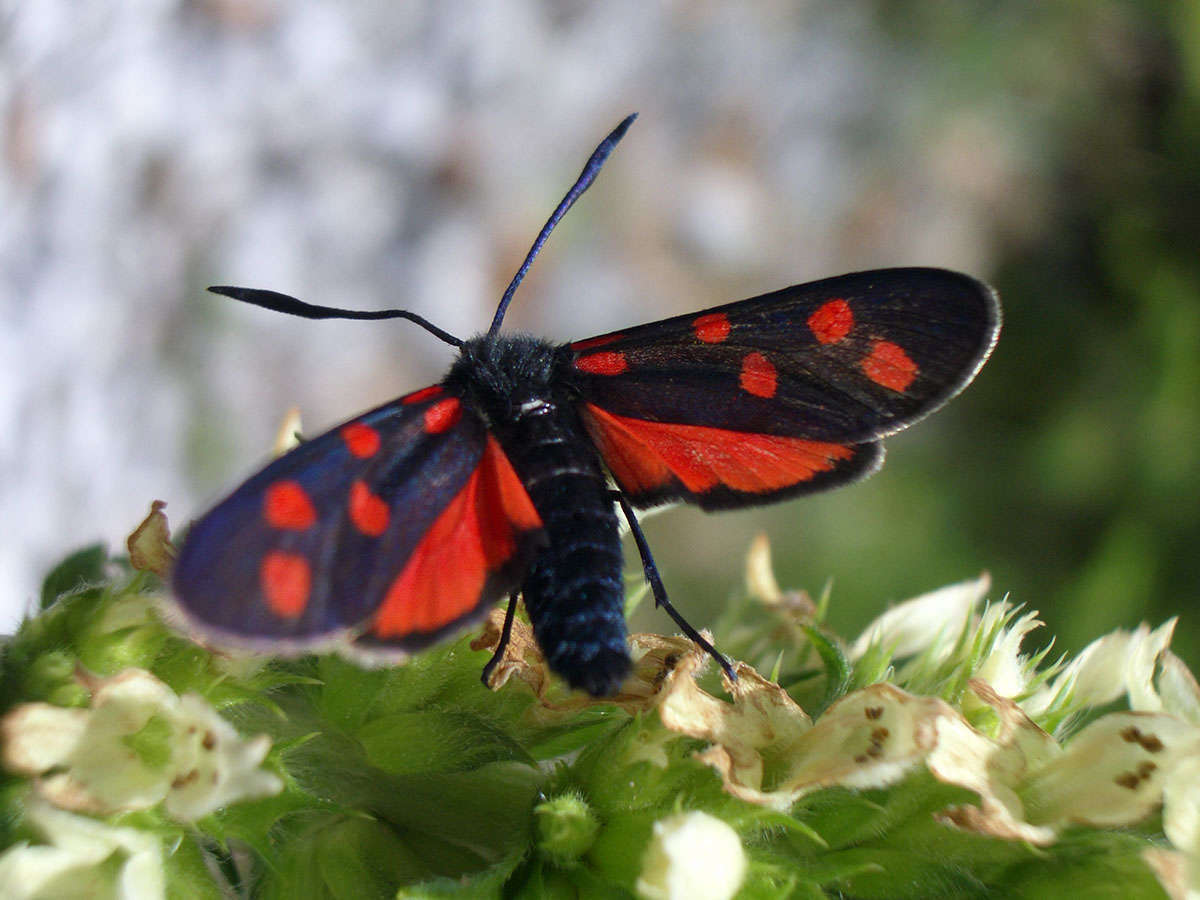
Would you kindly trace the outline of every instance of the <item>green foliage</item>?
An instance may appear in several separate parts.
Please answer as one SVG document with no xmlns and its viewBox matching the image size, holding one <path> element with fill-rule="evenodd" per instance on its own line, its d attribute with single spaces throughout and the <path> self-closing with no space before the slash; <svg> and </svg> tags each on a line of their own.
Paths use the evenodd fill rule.
<svg viewBox="0 0 1200 900">
<path fill-rule="evenodd" d="M 161 588 L 154 578 L 89 550 L 87 578 L 63 577 L 64 591 L 5 647 L 1 665 L 5 706 L 34 701 L 81 707 L 89 701 L 79 673 L 94 666 L 104 675 L 130 665 L 150 670 L 178 693 L 193 692 L 213 703 L 244 735 L 265 734 L 273 743 L 266 765 L 283 777 L 281 793 L 229 804 L 189 826 L 170 821 L 156 809 L 113 817 L 113 823 L 161 835 L 171 896 L 207 898 L 231 889 L 265 897 L 367 898 L 380 897 L 630 897 L 657 824 L 680 812 L 700 810 L 730 825 L 744 845 L 750 864 L 740 897 L 930 897 L 1045 896 L 1067 885 L 1099 897 L 1115 885 L 1128 897 L 1161 897 L 1161 889 L 1141 858 L 1154 837 L 1080 828 L 1044 849 L 949 828 L 936 818 L 941 809 L 977 801 L 975 793 L 940 782 L 920 768 L 890 788 L 853 791 L 837 787 L 811 792 L 785 812 L 746 802 L 729 793 L 717 772 L 694 756 L 705 743 L 668 730 L 655 712 L 633 715 L 603 703 L 557 709 L 541 705 L 517 680 L 493 693 L 478 682 L 487 653 L 470 651 L 468 636 L 418 655 L 407 666 L 364 670 L 334 656 L 264 661 L 215 656 L 163 627 L 154 611 Z M 793 692 L 814 716 L 851 692 L 902 672 L 908 684 L 958 703 L 968 679 L 997 652 L 1019 612 L 985 615 L 986 627 L 964 631 L 948 655 L 932 653 L 897 662 L 882 645 L 851 659 L 842 640 L 815 620 L 795 620 L 742 600 L 734 604 L 736 627 L 724 647 L 741 646 L 788 675 Z M 3 846 L 38 837 L 22 824 L 28 783 L 11 775 L 3 785 Z M 164 764 L 170 729 L 154 716 L 123 741 L 144 764 Z M 765 790 L 786 770 L 787 761 L 763 750 Z"/>
</svg>

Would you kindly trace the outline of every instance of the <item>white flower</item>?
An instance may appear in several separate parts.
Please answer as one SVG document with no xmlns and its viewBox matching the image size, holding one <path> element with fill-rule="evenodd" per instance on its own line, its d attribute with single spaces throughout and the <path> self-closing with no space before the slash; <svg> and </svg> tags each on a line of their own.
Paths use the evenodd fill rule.
<svg viewBox="0 0 1200 900">
<path fill-rule="evenodd" d="M 654 824 L 652 837 L 643 859 L 642 872 L 636 884 L 638 895 L 646 900 L 727 900 L 737 893 L 745 876 L 747 862 L 744 850 L 736 832 L 721 820 L 701 811 L 690 811 L 661 819 Z"/>
<path fill-rule="evenodd" d="M 906 601 L 890 609 L 868 625 L 850 649 L 850 659 L 859 659 L 873 646 L 881 646 L 897 659 L 925 651 L 932 652 L 932 661 L 937 662 L 949 655 L 956 641 L 968 623 L 975 607 L 980 603 L 990 587 L 990 577 L 985 573 L 978 578 L 948 586 Z"/>
<path fill-rule="evenodd" d="M 58 807 L 100 814 L 149 808 L 165 801 L 167 814 L 180 821 L 192 821 L 238 799 L 277 793 L 283 786 L 277 776 L 258 768 L 271 746 L 265 737 L 244 740 L 213 708 L 194 694 L 179 698 L 164 684 L 145 670 L 131 669 L 95 684 L 90 709 L 63 708 L 41 703 L 24 704 L 11 711 L 0 723 L 4 739 L 4 763 L 13 770 L 36 778 L 41 795 Z"/>
<path fill-rule="evenodd" d="M 1180 765 L 1167 777 L 1164 788 L 1163 830 L 1170 842 L 1179 852 L 1183 895 L 1193 898 L 1200 897 L 1200 756 L 1193 756 Z"/>
<path fill-rule="evenodd" d="M 1176 621 L 1172 619 L 1152 631 L 1145 623 L 1132 632 L 1119 629 L 1092 642 L 1049 683 L 1020 704 L 1029 715 L 1038 716 L 1055 707 L 1077 709 L 1104 705 L 1127 693 L 1131 709 L 1155 713 L 1163 709 L 1163 701 L 1155 689 L 1154 676 L 1158 660 L 1170 643 Z"/>
<path fill-rule="evenodd" d="M 1187 854 L 1196 850 L 1200 796 L 1193 787 L 1200 757 L 1200 728 L 1167 713 L 1117 712 L 1100 717 L 1062 744 L 1037 726 L 1017 704 L 993 691 L 983 682 L 971 681 L 972 690 L 995 711 L 1002 725 L 995 739 L 977 732 L 958 716 L 944 718 L 938 722 L 938 740 L 926 763 L 939 780 L 975 791 L 981 803 L 951 807 L 938 815 L 943 821 L 971 831 L 1044 845 L 1053 843 L 1060 831 L 1072 824 L 1103 828 L 1128 826 L 1142 820 L 1165 802 L 1166 836 Z"/>
<path fill-rule="evenodd" d="M 0 856 L 0 895 L 9 900 L 69 900 L 73 898 L 119 898 L 123 900 L 153 900 L 166 896 L 160 841 L 149 832 L 125 827 L 113 827 L 89 818 L 62 811 L 36 799 L 27 806 L 26 820 L 47 840 L 45 844 L 32 845 L 24 842 L 12 846 Z M 119 861 L 114 867 L 110 862 L 114 857 Z"/>
<path fill-rule="evenodd" d="M 1035 666 L 1028 657 L 1020 653 L 1020 647 L 1026 635 L 1043 624 L 1034 612 L 1026 613 L 1010 621 L 1015 612 L 1006 602 L 991 604 L 983 614 L 978 631 L 990 640 L 990 646 L 976 667 L 974 677 L 987 683 L 1001 696 L 1013 698 L 1024 693 L 1035 673 Z"/>
<path fill-rule="evenodd" d="M 1164 650 L 1159 659 L 1159 673 L 1155 683 L 1165 711 L 1184 719 L 1194 725 L 1200 726 L 1200 686 L 1191 672 L 1179 657 L 1169 650 Z"/>
</svg>

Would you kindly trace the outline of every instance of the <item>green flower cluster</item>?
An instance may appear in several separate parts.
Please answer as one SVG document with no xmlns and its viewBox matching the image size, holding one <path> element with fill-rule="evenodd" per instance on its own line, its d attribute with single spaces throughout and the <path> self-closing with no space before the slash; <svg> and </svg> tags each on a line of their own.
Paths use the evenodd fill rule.
<svg viewBox="0 0 1200 900">
<path fill-rule="evenodd" d="M 229 655 L 199 646 L 172 629 L 160 574 L 170 563 L 165 520 L 157 507 L 130 544 L 132 563 L 93 547 L 71 556 L 46 578 L 41 609 L 4 645 L 0 668 L 3 814 L 0 818 L 0 894 L 6 897 L 603 897 L 686 898 L 1047 896 L 1067 889 L 1082 896 L 1184 897 L 1200 883 L 1200 688 L 1168 648 L 1171 626 L 1108 634 L 1071 661 L 1021 654 L 1022 638 L 1038 624 L 1035 615 L 985 600 L 987 578 L 945 588 L 895 607 L 853 641 L 843 641 L 821 625 L 827 603 L 778 589 L 764 541 L 750 552 L 746 591 L 719 632 L 722 647 L 744 660 L 730 684 L 684 638 L 632 635 L 635 671 L 618 696 L 603 702 L 569 692 L 551 676 L 521 619 L 487 691 L 478 676 L 500 636 L 497 615 L 473 643 L 469 635 L 388 669 L 364 669 L 334 655 L 285 660 Z"/>
</svg>

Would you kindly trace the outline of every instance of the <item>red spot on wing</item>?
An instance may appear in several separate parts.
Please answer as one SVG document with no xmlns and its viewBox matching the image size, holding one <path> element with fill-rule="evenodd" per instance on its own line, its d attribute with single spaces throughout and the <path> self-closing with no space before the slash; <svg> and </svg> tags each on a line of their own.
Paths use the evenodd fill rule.
<svg viewBox="0 0 1200 900">
<path fill-rule="evenodd" d="M 445 390 L 441 385 L 433 385 L 417 391 L 402 398 L 401 402 L 406 405 L 418 403 L 439 395 Z"/>
<path fill-rule="evenodd" d="M 540 528 L 541 521 L 515 471 L 494 438 L 489 436 L 481 462 L 464 486 L 433 523 L 386 594 L 372 626 L 373 634 L 384 639 L 435 631 L 471 613 L 478 607 L 488 574 L 499 569 L 516 556 L 520 534 Z"/>
<path fill-rule="evenodd" d="M 306 609 L 311 589 L 311 567 L 305 556 L 279 551 L 271 551 L 264 555 L 259 570 L 260 586 L 270 610 L 279 618 L 292 619 L 299 617 Z"/>
<path fill-rule="evenodd" d="M 575 360 L 574 365 L 579 370 L 593 374 L 613 376 L 625 372 L 628 368 L 628 363 L 623 353 L 602 351 L 584 356 Z"/>
<path fill-rule="evenodd" d="M 573 350 L 580 351 L 586 350 L 605 345 L 621 339 L 625 336 L 619 333 L 604 335 L 574 342 L 570 345 Z"/>
<path fill-rule="evenodd" d="M 377 496 L 371 493 L 365 482 L 358 480 L 353 483 L 350 490 L 348 510 L 349 517 L 354 526 L 362 533 L 370 537 L 377 537 L 386 530 L 390 517 L 390 513 L 387 504 Z"/>
<path fill-rule="evenodd" d="M 360 458 L 368 458 L 378 451 L 381 443 L 379 433 L 373 428 L 361 422 L 347 424 L 341 431 L 341 435 L 350 453 L 354 456 Z"/>
<path fill-rule="evenodd" d="M 876 383 L 893 391 L 902 392 L 906 390 L 918 374 L 918 367 L 899 345 L 885 340 L 878 340 L 874 343 L 870 355 L 863 360 L 861 366 L 866 376 Z"/>
<path fill-rule="evenodd" d="M 697 317 L 692 324 L 695 335 L 701 341 L 707 343 L 720 343 L 727 339 L 731 331 L 731 324 L 726 313 L 710 313 Z"/>
<path fill-rule="evenodd" d="M 750 352 L 743 358 L 739 382 L 741 386 L 747 392 L 760 397 L 769 398 L 776 394 L 778 373 L 775 367 L 761 352 Z"/>
<path fill-rule="evenodd" d="M 461 403 L 457 398 L 449 397 L 430 406 L 424 413 L 424 426 L 426 431 L 431 434 L 437 434 L 445 432 L 457 424 L 461 417 Z"/>
<path fill-rule="evenodd" d="M 264 496 L 264 517 L 269 525 L 278 529 L 303 531 L 312 526 L 316 520 L 316 511 L 307 493 L 297 481 L 286 480 L 273 483 L 266 490 Z"/>
<path fill-rule="evenodd" d="M 839 462 L 853 458 L 854 450 L 848 446 L 787 437 L 733 431 L 702 426 L 661 423 L 619 416 L 587 403 L 585 407 L 585 423 L 611 473 L 623 489 L 636 496 L 668 486 L 674 478 L 691 494 L 702 494 L 719 484 L 740 492 L 765 493 L 810 480 L 819 473 L 833 470 Z"/>
<path fill-rule="evenodd" d="M 846 337 L 854 326 L 854 317 L 849 305 L 844 299 L 837 298 L 827 301 L 806 319 L 808 326 L 816 339 L 822 344 L 836 343 Z"/>
</svg>

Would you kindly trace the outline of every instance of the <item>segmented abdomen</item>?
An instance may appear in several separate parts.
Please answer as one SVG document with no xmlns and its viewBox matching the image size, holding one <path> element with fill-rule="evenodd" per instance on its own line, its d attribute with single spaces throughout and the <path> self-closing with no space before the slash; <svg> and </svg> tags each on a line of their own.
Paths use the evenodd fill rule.
<svg viewBox="0 0 1200 900">
<path fill-rule="evenodd" d="M 538 554 L 522 586 L 523 599 L 539 645 L 552 669 L 572 686 L 598 696 L 614 695 L 630 669 L 623 605 L 622 556 L 616 515 L 603 469 L 573 409 L 555 406 L 549 402 L 534 401 L 530 410 L 501 435 L 502 444 L 543 521 L 548 542 Z"/>
</svg>

